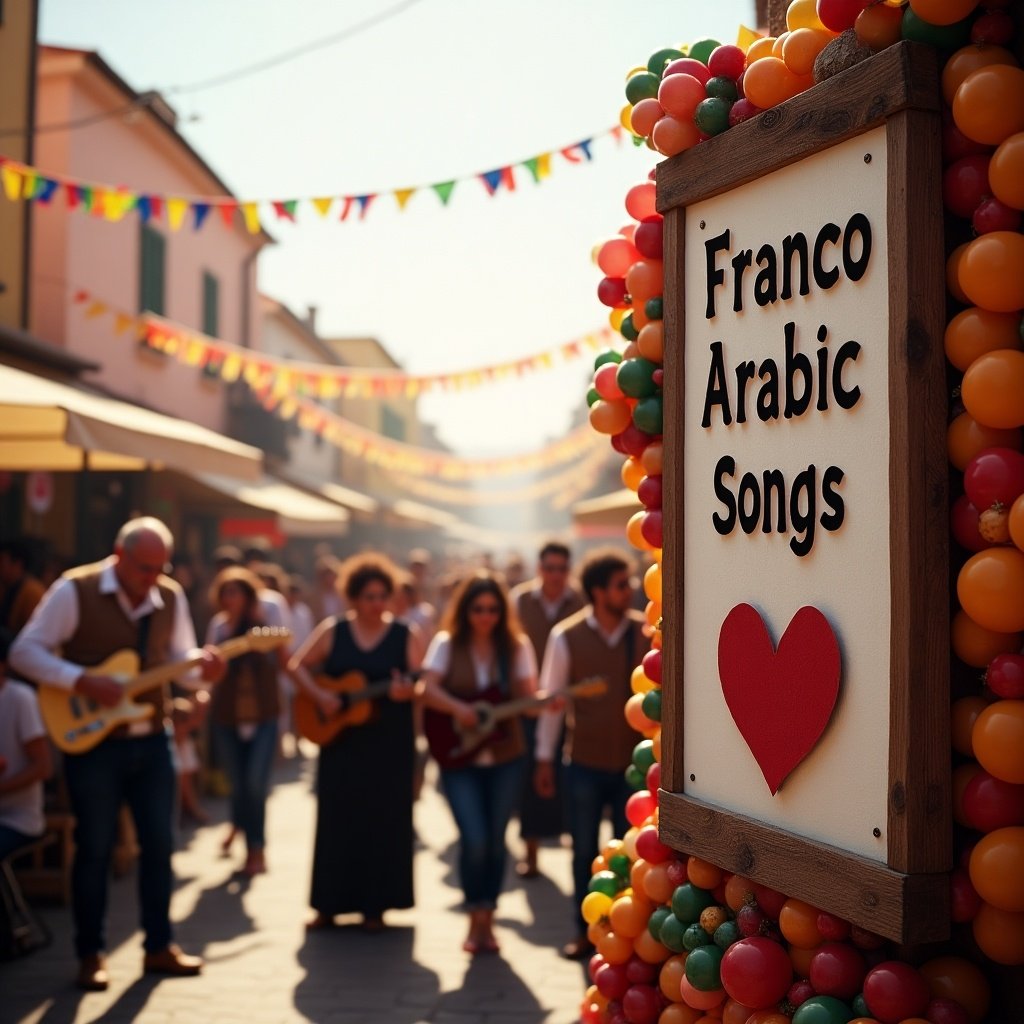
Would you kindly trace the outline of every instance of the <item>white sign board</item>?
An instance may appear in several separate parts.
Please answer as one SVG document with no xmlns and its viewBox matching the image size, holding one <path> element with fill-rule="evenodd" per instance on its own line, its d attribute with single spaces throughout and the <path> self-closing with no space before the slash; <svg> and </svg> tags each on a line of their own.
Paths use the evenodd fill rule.
<svg viewBox="0 0 1024 1024">
<path fill-rule="evenodd" d="M 889 315 L 886 130 L 883 126 L 686 210 L 683 495 L 683 770 L 686 795 L 883 863 L 887 860 L 887 806 L 890 700 Z M 758 614 L 770 638 L 757 647 Z"/>
</svg>

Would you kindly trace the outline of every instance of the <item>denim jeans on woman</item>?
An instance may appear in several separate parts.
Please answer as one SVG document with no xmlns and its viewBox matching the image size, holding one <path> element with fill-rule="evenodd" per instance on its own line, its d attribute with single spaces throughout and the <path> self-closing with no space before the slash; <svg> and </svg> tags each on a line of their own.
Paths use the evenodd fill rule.
<svg viewBox="0 0 1024 1024">
<path fill-rule="evenodd" d="M 505 875 L 507 852 L 505 837 L 507 826 L 518 803 L 525 760 L 521 757 L 499 765 L 471 765 L 462 769 L 442 770 L 440 774 L 443 791 L 449 803 L 460 835 L 459 856 L 459 872 L 467 910 L 491 910 L 495 908 Z"/>
<path fill-rule="evenodd" d="M 214 738 L 231 785 L 231 823 L 244 834 L 248 850 L 262 849 L 265 845 L 265 810 L 272 764 L 276 749 L 278 731 L 276 719 L 257 724 L 252 738 L 244 739 L 236 727 L 213 724 Z"/>
</svg>

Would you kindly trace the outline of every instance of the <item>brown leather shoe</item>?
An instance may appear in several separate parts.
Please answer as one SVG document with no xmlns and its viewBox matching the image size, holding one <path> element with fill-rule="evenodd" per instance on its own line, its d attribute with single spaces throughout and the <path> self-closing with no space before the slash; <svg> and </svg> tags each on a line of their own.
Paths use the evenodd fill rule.
<svg viewBox="0 0 1024 1024">
<path fill-rule="evenodd" d="M 84 991 L 96 992 L 105 991 L 109 988 L 109 978 L 104 957 L 98 954 L 81 958 L 75 984 Z"/>
<path fill-rule="evenodd" d="M 585 935 L 583 935 L 570 942 L 565 944 L 560 951 L 560 955 L 564 958 L 574 960 L 581 960 L 589 956 L 594 953 L 595 947 Z"/>
<path fill-rule="evenodd" d="M 160 951 L 147 953 L 144 958 L 144 972 L 176 976 L 196 976 L 202 971 L 203 961 L 200 957 L 187 955 L 176 945 L 172 944 Z"/>
</svg>

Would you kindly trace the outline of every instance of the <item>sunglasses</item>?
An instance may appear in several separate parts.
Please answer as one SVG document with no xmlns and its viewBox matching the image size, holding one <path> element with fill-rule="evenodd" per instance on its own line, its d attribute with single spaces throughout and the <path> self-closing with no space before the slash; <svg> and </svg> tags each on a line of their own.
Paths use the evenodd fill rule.
<svg viewBox="0 0 1024 1024">
<path fill-rule="evenodd" d="M 499 605 L 471 605 L 468 610 L 471 615 L 475 614 L 500 615 L 501 611 Z"/>
<path fill-rule="evenodd" d="M 546 564 L 542 563 L 540 567 L 542 572 L 561 573 L 567 573 L 569 570 L 568 565 L 564 564 Z"/>
</svg>

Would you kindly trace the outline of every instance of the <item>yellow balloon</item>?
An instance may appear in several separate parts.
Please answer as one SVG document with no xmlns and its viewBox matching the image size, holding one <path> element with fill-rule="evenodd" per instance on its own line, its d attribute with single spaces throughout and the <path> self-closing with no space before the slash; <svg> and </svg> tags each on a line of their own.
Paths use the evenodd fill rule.
<svg viewBox="0 0 1024 1024">
<path fill-rule="evenodd" d="M 619 331 L 623 321 L 629 310 L 622 308 L 616 308 L 609 311 L 609 322 L 614 330 Z"/>
<path fill-rule="evenodd" d="M 653 546 L 644 538 L 641 532 L 641 523 L 647 510 L 641 510 L 634 514 L 628 521 L 626 531 L 627 539 L 632 546 L 640 550 L 648 551 L 653 550 Z"/>
<path fill-rule="evenodd" d="M 662 571 L 660 565 L 654 563 L 646 571 L 644 577 L 644 591 L 647 597 L 653 602 L 661 603 L 662 597 Z"/>
<path fill-rule="evenodd" d="M 603 242 L 598 242 L 593 245 L 590 254 L 591 261 L 593 265 L 597 265 L 598 260 L 598 256 L 604 244 Z"/>
<path fill-rule="evenodd" d="M 642 665 L 638 665 L 633 670 L 631 676 L 631 689 L 634 694 L 645 694 L 654 688 L 656 684 L 645 675 Z"/>
<path fill-rule="evenodd" d="M 633 108 L 631 104 L 627 104 L 620 110 L 620 125 L 632 134 L 633 132 L 631 121 L 632 110 Z"/>
<path fill-rule="evenodd" d="M 627 73 L 626 78 L 627 83 L 632 77 L 638 74 L 648 73 L 648 68 L 644 65 L 633 66 Z"/>
<path fill-rule="evenodd" d="M 792 0 L 786 12 L 786 23 L 789 31 L 794 31 L 800 28 L 807 28 L 823 30 L 827 30 L 818 17 L 816 7 L 816 0 Z"/>
<path fill-rule="evenodd" d="M 632 862 L 637 859 L 636 844 L 637 837 L 639 833 L 639 829 L 635 826 L 628 829 L 623 838 L 623 852 L 627 854 Z"/>
<path fill-rule="evenodd" d="M 662 603 L 659 601 L 650 600 L 648 603 L 645 610 L 646 619 L 649 626 L 657 628 L 660 620 L 663 614 Z"/>
<path fill-rule="evenodd" d="M 581 912 L 584 919 L 588 924 L 594 924 L 607 916 L 613 902 L 612 898 L 601 892 L 589 892 L 581 904 Z"/>
<path fill-rule="evenodd" d="M 640 483 L 646 475 L 646 471 L 640 461 L 634 457 L 631 456 L 626 458 L 621 470 L 621 478 L 625 486 L 636 492 Z"/>
</svg>

